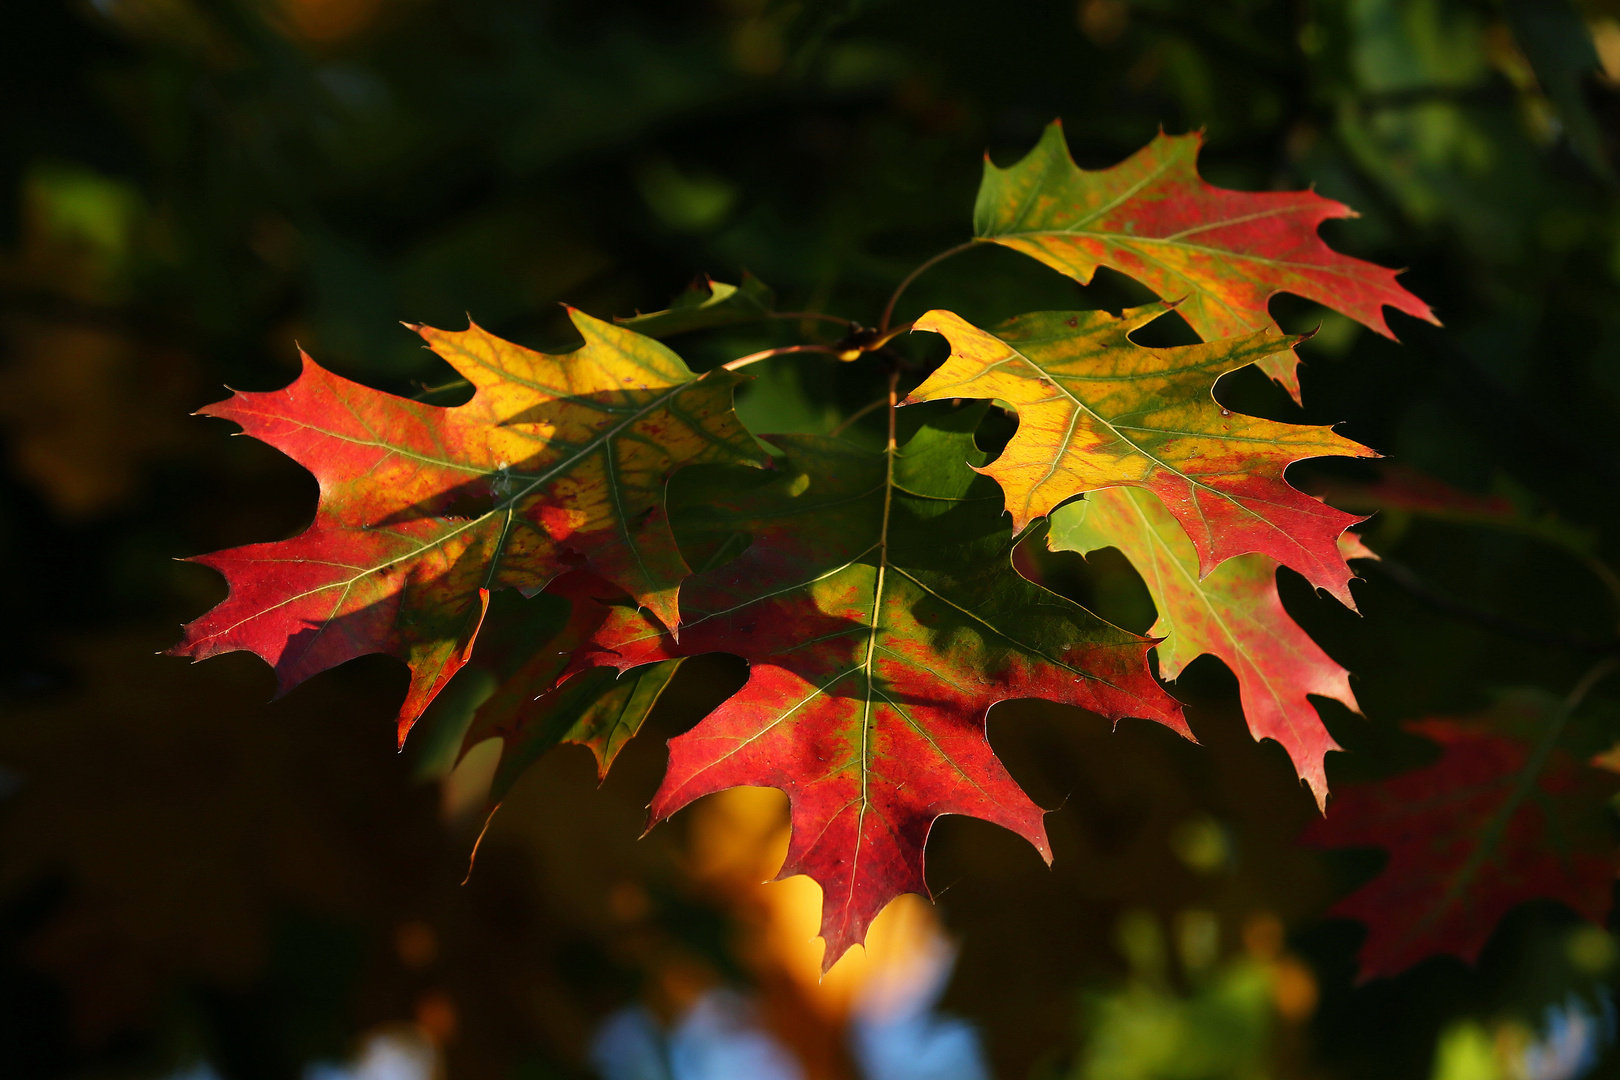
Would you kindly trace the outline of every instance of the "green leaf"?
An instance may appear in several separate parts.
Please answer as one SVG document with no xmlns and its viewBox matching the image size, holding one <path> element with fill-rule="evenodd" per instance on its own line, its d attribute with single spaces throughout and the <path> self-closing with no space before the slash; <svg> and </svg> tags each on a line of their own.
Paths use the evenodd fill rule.
<svg viewBox="0 0 1620 1080">
<path fill-rule="evenodd" d="M 604 778 L 624 745 L 635 736 L 681 664 L 680 658 L 650 665 L 622 674 L 607 668 L 593 668 L 537 695 L 535 689 L 546 682 L 527 667 L 501 687 L 479 710 L 463 744 L 464 752 L 493 737 L 503 740 L 503 751 L 488 798 L 491 805 L 500 803 L 524 771 L 546 753 L 562 743 L 585 746 L 594 754 L 599 776 Z"/>
<path fill-rule="evenodd" d="M 522 773 L 547 752 L 563 742 L 584 746 L 595 756 L 599 777 L 605 778 L 619 751 L 638 731 L 681 664 L 679 659 L 652 664 L 622 674 L 602 667 L 579 671 L 569 665 L 580 645 L 599 629 L 609 612 L 593 598 L 617 591 L 606 581 L 581 571 L 559 578 L 539 600 L 555 603 L 558 596 L 569 603 L 568 621 L 523 650 L 528 657 L 496 686 L 489 683 L 460 744 L 462 756 L 490 738 L 500 738 L 504 744 L 489 796 L 490 809 L 499 804 Z"/>
<path fill-rule="evenodd" d="M 650 337 L 661 338 L 698 330 L 757 320 L 767 315 L 774 309 L 775 295 L 772 289 L 750 273 L 744 272 L 740 285 L 731 285 L 704 277 L 696 281 L 665 310 L 614 319 L 617 324 Z"/>
</svg>

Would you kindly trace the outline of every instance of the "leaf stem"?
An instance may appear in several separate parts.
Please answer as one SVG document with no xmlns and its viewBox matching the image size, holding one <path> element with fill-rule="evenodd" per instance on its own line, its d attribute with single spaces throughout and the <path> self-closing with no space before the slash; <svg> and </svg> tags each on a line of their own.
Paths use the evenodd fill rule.
<svg viewBox="0 0 1620 1080">
<path fill-rule="evenodd" d="M 828 433 L 829 437 L 838 437 L 854 424 L 877 409 L 887 404 L 889 399 L 885 396 L 874 400 L 861 408 L 840 422 Z"/>
<path fill-rule="evenodd" d="M 881 349 L 896 337 L 909 331 L 914 324 L 914 320 L 883 332 L 866 347 L 866 351 L 877 351 Z"/>
<path fill-rule="evenodd" d="M 770 312 L 760 317 L 764 318 L 797 321 L 813 320 L 833 323 L 846 329 L 853 325 L 852 320 L 827 313 L 802 311 L 792 312 Z"/>
<path fill-rule="evenodd" d="M 897 404 L 898 406 L 897 389 L 900 372 L 892 369 L 889 375 L 886 401 L 888 408 L 888 425 L 887 448 L 892 457 L 897 448 L 896 434 Z M 885 547 L 887 534 L 885 529 Z"/>
<path fill-rule="evenodd" d="M 950 257 L 977 245 L 978 240 L 970 240 L 940 253 L 927 260 L 909 273 L 900 283 L 890 297 L 883 311 L 878 328 L 880 332 L 886 334 L 889 330 L 892 317 L 896 304 L 903 293 L 919 276 L 932 267 Z"/>
<path fill-rule="evenodd" d="M 452 390 L 462 389 L 472 386 L 471 382 L 464 378 L 458 378 L 438 386 L 430 386 L 420 382 L 416 383 L 421 389 L 409 399 L 416 401 L 423 401 L 432 396 Z"/>
<path fill-rule="evenodd" d="M 820 353 L 838 356 L 838 350 L 831 346 L 819 344 L 805 344 L 767 349 L 732 360 L 721 366 L 726 370 L 734 371 L 765 359 L 783 355 L 806 353 Z"/>
<path fill-rule="evenodd" d="M 1620 611 L 1620 576 L 1606 563 L 1595 556 L 1583 553 L 1580 557 L 1582 562 L 1592 574 L 1600 580 L 1607 590 L 1618 611 Z"/>
<path fill-rule="evenodd" d="M 1572 713 L 1601 681 L 1620 667 L 1620 657 L 1609 657 L 1594 664 L 1581 678 L 1566 697 L 1563 708 L 1566 715 Z"/>
</svg>

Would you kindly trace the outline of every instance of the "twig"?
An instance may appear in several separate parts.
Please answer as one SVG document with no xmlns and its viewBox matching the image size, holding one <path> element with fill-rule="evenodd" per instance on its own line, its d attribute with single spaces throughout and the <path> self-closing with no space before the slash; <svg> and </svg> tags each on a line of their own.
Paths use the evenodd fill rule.
<svg viewBox="0 0 1620 1080">
<path fill-rule="evenodd" d="M 882 349 L 892 340 L 902 334 L 909 332 L 914 324 L 914 320 L 883 332 L 869 344 L 866 347 L 866 351 L 877 351 Z"/>
<path fill-rule="evenodd" d="M 1563 707 L 1565 714 L 1573 713 L 1586 697 L 1601 681 L 1620 667 L 1620 657 L 1610 657 L 1598 662 L 1585 673 L 1566 697 Z"/>
<path fill-rule="evenodd" d="M 899 378 L 899 370 L 894 370 L 889 373 L 887 395 L 885 401 L 888 407 L 888 427 L 887 448 L 891 461 L 890 469 L 892 485 L 892 460 L 897 448 L 896 436 L 897 428 L 896 420 L 898 403 L 897 389 Z M 886 504 L 885 509 L 884 533 L 883 546 L 887 547 L 888 523 L 888 508 Z"/>
<path fill-rule="evenodd" d="M 864 406 L 840 422 L 828 433 L 829 437 L 837 437 L 841 435 L 851 426 L 866 416 L 887 404 L 889 398 L 885 396 L 877 399 Z"/>
<path fill-rule="evenodd" d="M 978 241 L 974 240 L 953 247 L 934 256 L 917 267 L 900 282 L 884 308 L 878 329 L 882 333 L 886 333 L 889 329 L 894 309 L 900 297 L 911 284 L 924 272 L 945 259 L 977 245 Z"/>
<path fill-rule="evenodd" d="M 429 397 L 452 390 L 462 389 L 472 385 L 468 379 L 460 378 L 438 386 L 429 386 L 424 383 L 418 383 L 420 389 L 417 394 L 412 395 L 411 400 L 424 401 Z"/>
<path fill-rule="evenodd" d="M 808 320 L 815 320 L 837 324 L 841 327 L 846 329 L 853 325 L 853 321 L 839 316 L 817 312 L 798 311 L 794 312 L 770 312 L 760 317 L 764 318 L 799 321 Z"/>
<path fill-rule="evenodd" d="M 808 344 L 773 348 L 746 355 L 728 362 L 722 366 L 726 370 L 734 371 L 762 360 L 777 356 L 804 353 L 820 353 L 838 356 L 838 350 L 828 345 Z"/>
</svg>

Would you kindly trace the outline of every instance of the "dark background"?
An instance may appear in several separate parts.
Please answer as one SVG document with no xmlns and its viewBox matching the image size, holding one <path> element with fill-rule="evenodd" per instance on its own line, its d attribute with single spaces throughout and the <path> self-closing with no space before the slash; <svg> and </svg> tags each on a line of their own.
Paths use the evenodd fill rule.
<svg viewBox="0 0 1620 1080">
<path fill-rule="evenodd" d="M 630 1 L 624 0 L 27 0 L 9 5 L 0 44 L 0 560 L 0 1076 L 156 1076 L 205 1058 L 227 1079 L 298 1076 L 305 1061 L 342 1056 L 378 1024 L 413 1023 L 444 1045 L 452 1078 L 573 1076 L 594 1023 L 625 1000 L 668 1000 L 681 971 L 755 984 L 821 1076 L 849 1075 L 838 1040 L 746 953 L 748 906 L 692 869 L 689 813 L 637 841 L 664 743 L 741 676 L 726 660 L 693 665 L 602 789 L 577 747 L 552 754 L 503 809 L 464 888 L 470 827 L 428 752 L 393 753 L 391 716 L 405 682 L 398 663 L 375 656 L 324 675 L 273 705 L 271 672 L 246 654 L 190 666 L 155 654 L 224 592 L 217 577 L 173 558 L 293 533 L 310 518 L 314 481 L 279 454 L 187 413 L 232 388 L 274 389 L 296 374 L 295 341 L 341 374 L 408 395 L 446 378 L 400 319 L 459 329 L 465 316 L 526 345 L 565 343 L 558 300 L 603 317 L 663 307 L 696 273 L 760 275 L 788 306 L 874 320 L 892 286 L 917 262 L 966 238 L 982 153 L 1010 163 L 1058 116 L 1081 166 L 1109 166 L 1164 131 L 1205 130 L 1205 178 L 1243 190 L 1312 186 L 1362 213 L 1323 231 L 1340 250 L 1398 267 L 1446 328 L 1392 315 L 1398 345 L 1290 297 L 1274 305 L 1288 329 L 1323 328 L 1306 349 L 1304 415 L 1468 490 L 1506 493 L 1536 525 L 1516 532 L 1383 514 L 1367 537 L 1438 592 L 1526 625 L 1603 640 L 1615 618 L 1582 558 L 1620 554 L 1620 90 L 1620 7 L 1460 0 L 1003 0 Z M 1549 905 L 1510 918 L 1476 970 L 1439 958 L 1396 980 L 1352 986 L 1359 927 L 1319 916 L 1374 864 L 1315 856 L 1294 840 L 1315 811 L 1278 748 L 1247 738 L 1230 675 L 1206 658 L 1179 682 L 1202 748 L 1153 728 L 1038 707 L 998 707 L 990 734 L 1015 775 L 1052 815 L 1056 869 L 988 824 L 949 818 L 934 831 L 928 872 L 961 955 L 946 1007 L 979 1023 L 999 1076 L 1066 1076 L 1127 978 L 1169 1001 L 1196 993 L 1186 973 L 1155 983 L 1129 945 L 1142 913 L 1213 912 L 1234 958 L 1257 912 L 1288 924 L 1287 952 L 1258 949 L 1299 991 L 1274 1019 L 1268 1076 L 1427 1078 L 1439 1034 L 1460 1020 L 1532 1023 L 1571 991 L 1593 998 L 1608 969 L 1571 962 L 1569 916 Z M 1400 719 L 1474 711 L 1507 687 L 1567 692 L 1591 658 L 1436 610 L 1375 573 L 1358 587 L 1362 619 L 1285 579 L 1289 607 L 1354 673 L 1366 719 L 1323 705 L 1346 754 L 1329 760 L 1334 783 L 1383 774 L 1423 756 L 1395 733 Z M 948 303 L 971 319 L 1141 296 L 1110 274 L 1083 291 L 1026 259 L 991 249 L 948 262 L 908 293 L 901 316 Z M 769 374 L 743 403 L 754 419 L 813 427 L 870 397 L 865 377 L 806 363 Z M 758 329 L 674 343 L 699 367 L 791 336 Z M 1302 416 L 1253 379 L 1236 391 L 1285 419 Z M 1616 699 L 1613 683 L 1589 707 L 1599 727 Z"/>
</svg>

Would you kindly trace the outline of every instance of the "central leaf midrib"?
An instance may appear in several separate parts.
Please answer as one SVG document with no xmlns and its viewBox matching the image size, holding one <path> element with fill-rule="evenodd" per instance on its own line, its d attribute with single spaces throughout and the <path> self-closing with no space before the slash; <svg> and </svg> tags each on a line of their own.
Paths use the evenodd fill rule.
<svg viewBox="0 0 1620 1080">
<path fill-rule="evenodd" d="M 1042 366 L 1004 338 L 989 335 L 1011 351 L 1011 356 L 990 366 L 1000 366 L 1015 358 L 1039 374 L 1041 378 L 1074 404 L 1077 418 L 1080 413 L 1089 416 L 1160 469 L 1182 478 L 1193 487 L 1208 492 L 1239 509 L 1245 514 L 1269 526 L 1270 522 L 1237 499 L 1171 465 L 1124 432 L 1132 430 L 1152 431 L 1157 429 L 1120 428 L 1100 414 L 1073 393 L 1056 377 L 1048 374 Z M 1058 453 L 1053 457 L 1045 474 L 1030 488 L 1031 496 L 1054 475 L 1062 459 L 1070 452 L 1070 441 L 1077 422 L 1072 419 Z M 1208 434 L 1200 436 L 1220 440 L 1223 436 Z M 1130 486 L 1123 483 L 1106 486 Z"/>
<path fill-rule="evenodd" d="M 1159 237 L 1076 228 L 1041 228 L 1010 231 L 985 238 L 993 241 L 1005 238 L 1016 239 L 1065 239 L 1086 238 L 1113 245 L 1131 247 L 1140 244 L 1162 245 L 1195 252 L 1224 260 L 1236 260 L 1274 267 L 1318 271 L 1354 281 L 1356 276 L 1352 271 L 1326 264 L 1278 259 L 1202 244 L 1184 242 L 1174 237 Z"/>
<path fill-rule="evenodd" d="M 1171 158 L 1164 158 L 1155 164 L 1150 171 L 1118 193 L 1110 200 L 1092 209 L 1075 224 L 1083 225 L 1095 220 L 1128 200 L 1153 181 L 1164 175 L 1175 164 Z M 1027 197 L 1017 216 L 1010 224 L 1008 232 L 985 237 L 992 240 L 1001 235 L 1018 235 L 1012 231 L 1019 228 L 1036 204 L 1037 198 Z M 1086 173 L 1073 164 L 1072 158 L 1068 158 L 1067 162 L 1073 174 L 1077 174 L 1083 184 Z M 1065 186 L 1074 183 L 1076 177 L 1072 176 L 1063 182 Z M 1004 175 L 1013 172 L 1018 166 L 1001 171 Z M 1065 156 L 1067 159 L 1067 150 L 1065 145 Z"/>
<path fill-rule="evenodd" d="M 1150 521 L 1138 501 L 1138 497 L 1157 498 L 1151 493 L 1129 493 L 1124 493 L 1139 524 L 1140 530 L 1150 550 L 1161 552 L 1160 557 L 1151 559 L 1154 564 L 1162 566 L 1168 563 L 1194 594 L 1227 641 L 1247 662 L 1278 706 L 1290 729 L 1297 737 L 1301 735 L 1286 704 L 1286 696 L 1275 687 L 1269 674 L 1249 651 L 1197 577 L 1177 555 Z M 1162 588 L 1161 595 L 1167 595 Z"/>
<path fill-rule="evenodd" d="M 891 376 L 889 388 L 889 427 L 885 455 L 885 479 L 883 491 L 883 508 L 878 543 L 878 571 L 875 579 L 866 653 L 862 666 L 865 682 L 865 698 L 862 705 L 859 757 L 859 807 L 854 848 L 851 857 L 848 889 L 844 905 L 846 912 L 853 903 L 853 894 L 859 875 L 859 863 L 864 836 L 864 821 L 870 805 L 871 737 L 875 689 L 873 673 L 889 561 L 888 542 L 891 525 L 897 451 L 895 432 L 895 376 Z"/>
<path fill-rule="evenodd" d="M 920 580 L 908 571 L 897 566 L 895 572 L 909 580 L 926 593 L 972 620 L 1011 645 L 1030 655 L 1039 657 L 1064 671 L 1110 686 L 1114 685 L 1090 672 L 1074 667 L 1066 661 L 1051 656 L 1043 649 L 1019 640 L 971 610 L 958 604 Z"/>
</svg>

